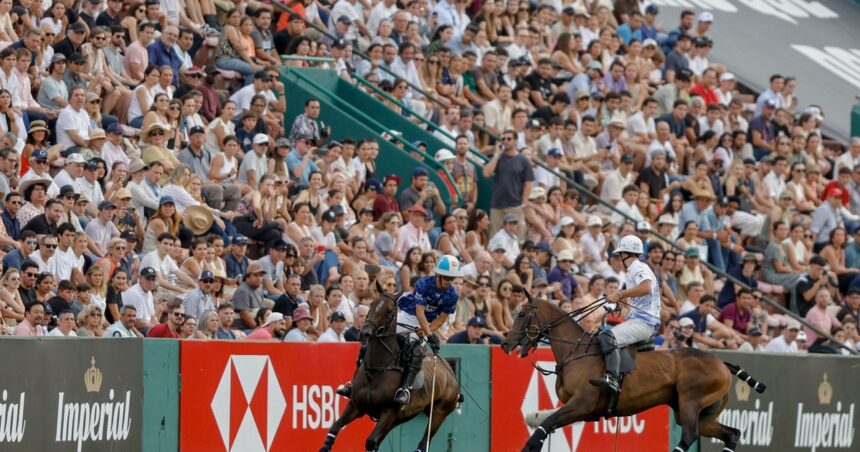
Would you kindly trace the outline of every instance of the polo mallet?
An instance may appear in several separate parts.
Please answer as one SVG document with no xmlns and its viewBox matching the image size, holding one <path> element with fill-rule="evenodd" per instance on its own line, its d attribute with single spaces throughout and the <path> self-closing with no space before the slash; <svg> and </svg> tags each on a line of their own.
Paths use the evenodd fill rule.
<svg viewBox="0 0 860 452">
<path fill-rule="evenodd" d="M 429 447 L 431 436 L 431 432 L 433 415 L 433 411 L 435 395 L 436 369 L 438 355 L 434 352 L 433 361 L 433 373 L 431 387 L 430 414 L 429 414 L 425 452 L 429 452 Z"/>
</svg>

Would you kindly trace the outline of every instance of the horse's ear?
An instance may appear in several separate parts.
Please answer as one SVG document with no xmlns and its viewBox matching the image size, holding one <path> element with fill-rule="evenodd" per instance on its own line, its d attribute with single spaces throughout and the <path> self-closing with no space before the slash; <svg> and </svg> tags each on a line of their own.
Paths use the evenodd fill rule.
<svg viewBox="0 0 860 452">
<path fill-rule="evenodd" d="M 405 291 L 401 290 L 397 292 L 393 295 L 394 300 L 397 301 L 400 299 L 404 292 Z"/>
<path fill-rule="evenodd" d="M 384 292 L 383 288 L 378 278 L 376 281 L 375 279 L 375 286 L 376 290 L 379 295 L 382 295 Z"/>
<path fill-rule="evenodd" d="M 524 293 L 528 304 L 531 304 L 532 300 L 532 297 L 528 290 L 524 290 L 523 293 Z"/>
</svg>

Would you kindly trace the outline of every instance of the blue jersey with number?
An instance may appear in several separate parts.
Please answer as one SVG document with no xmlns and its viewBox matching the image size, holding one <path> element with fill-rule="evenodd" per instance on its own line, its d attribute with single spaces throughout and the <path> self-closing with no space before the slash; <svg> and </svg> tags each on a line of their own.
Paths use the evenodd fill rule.
<svg viewBox="0 0 860 452">
<path fill-rule="evenodd" d="M 398 308 L 402 311 L 414 316 L 416 313 L 416 305 L 424 305 L 426 321 L 431 322 L 443 313 L 450 315 L 454 314 L 458 298 L 457 290 L 450 284 L 447 289 L 441 290 L 436 286 L 436 276 L 427 276 L 418 280 L 413 291 L 402 296 L 398 301 Z"/>
</svg>

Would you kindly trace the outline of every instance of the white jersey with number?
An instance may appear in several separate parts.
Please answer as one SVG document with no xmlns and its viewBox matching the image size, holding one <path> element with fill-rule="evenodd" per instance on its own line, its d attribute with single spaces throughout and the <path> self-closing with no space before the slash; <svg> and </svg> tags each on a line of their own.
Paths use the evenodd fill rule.
<svg viewBox="0 0 860 452">
<path fill-rule="evenodd" d="M 629 303 L 631 307 L 627 317 L 629 319 L 639 319 L 653 326 L 658 326 L 660 322 L 660 293 L 659 282 L 650 268 L 644 263 L 636 259 L 628 268 L 625 281 L 626 287 L 628 290 L 638 286 L 644 281 L 651 280 L 651 289 L 650 293 L 639 297 L 631 297 Z"/>
</svg>

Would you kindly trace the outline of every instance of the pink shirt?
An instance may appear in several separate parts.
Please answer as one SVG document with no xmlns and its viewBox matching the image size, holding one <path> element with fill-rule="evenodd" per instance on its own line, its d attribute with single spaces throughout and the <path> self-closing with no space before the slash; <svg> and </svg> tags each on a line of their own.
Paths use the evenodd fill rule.
<svg viewBox="0 0 860 452">
<path fill-rule="evenodd" d="M 274 339 L 272 335 L 267 328 L 261 328 L 256 330 L 250 334 L 246 336 L 246 339 L 251 340 L 257 340 L 270 341 Z"/>
<path fill-rule="evenodd" d="M 146 49 L 139 41 L 135 41 L 127 47 L 123 60 L 123 64 L 124 68 L 129 75 L 133 74 L 131 67 L 131 63 L 138 63 L 141 75 L 148 65 L 148 54 Z"/>
<path fill-rule="evenodd" d="M 41 336 L 41 329 L 32 325 L 26 318 L 16 326 L 14 330 L 14 336 Z"/>
<path fill-rule="evenodd" d="M 840 323 L 833 314 L 827 312 L 827 310 L 821 308 L 816 305 L 809 310 L 805 318 L 807 322 L 816 326 L 822 331 L 826 333 L 831 332 L 833 325 L 837 325 Z M 813 344 L 820 336 L 816 333 L 807 327 L 803 327 L 808 339 L 808 344 Z"/>
</svg>

